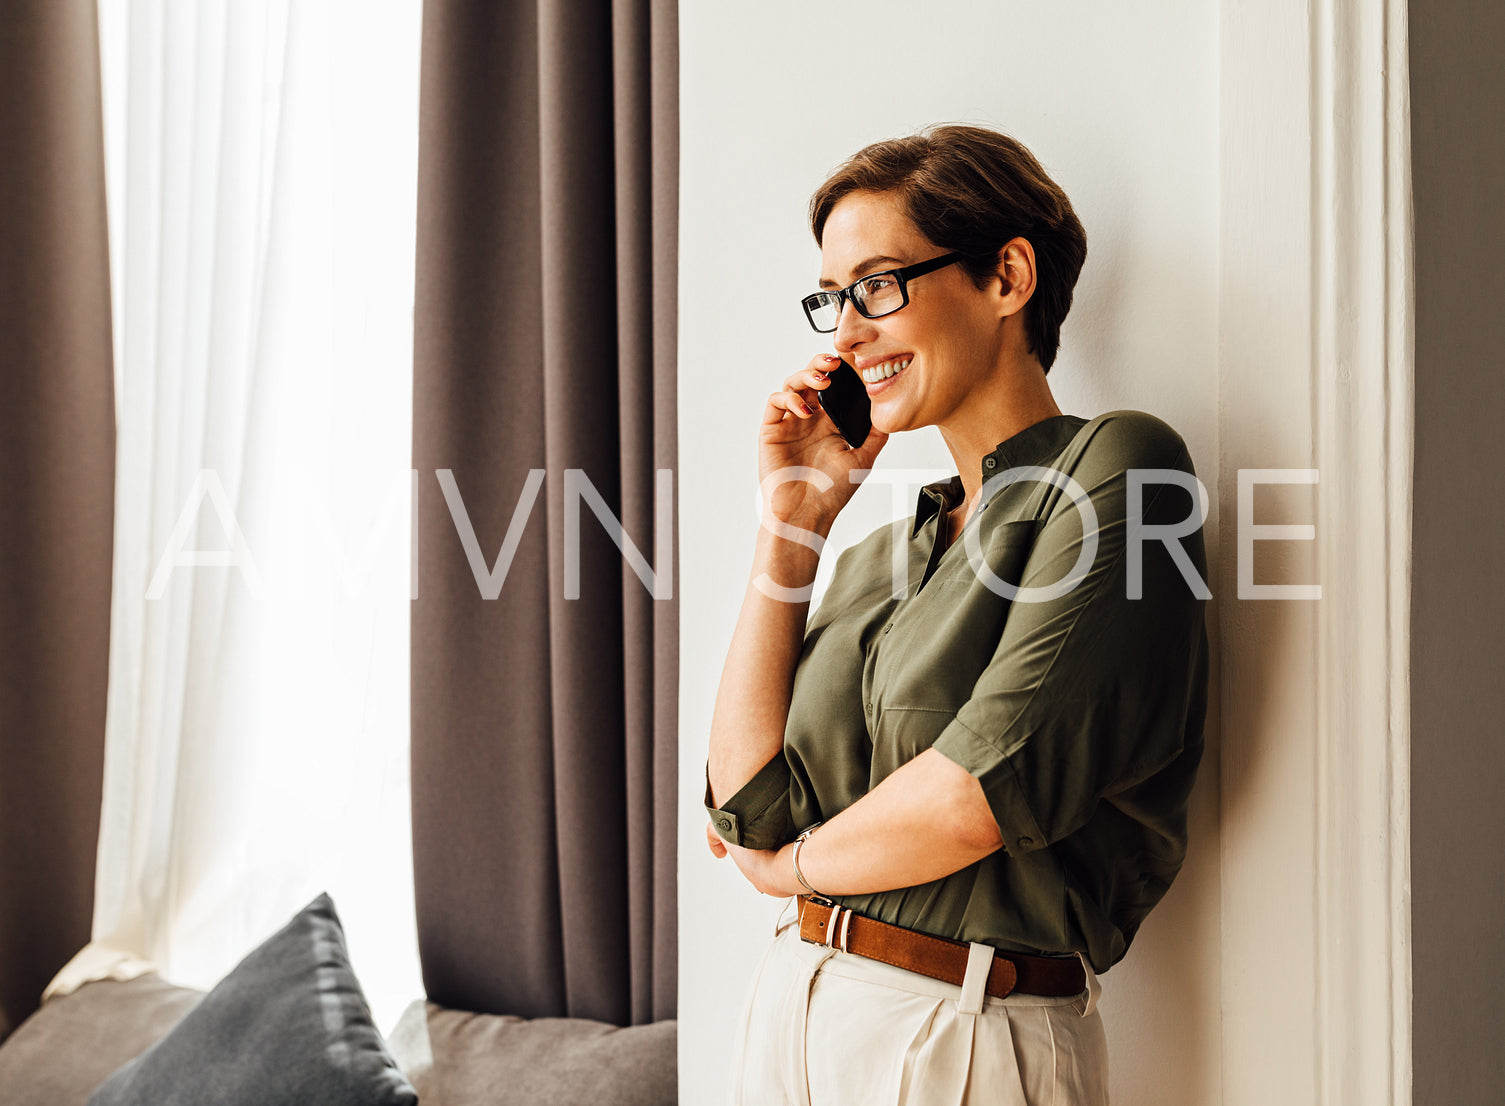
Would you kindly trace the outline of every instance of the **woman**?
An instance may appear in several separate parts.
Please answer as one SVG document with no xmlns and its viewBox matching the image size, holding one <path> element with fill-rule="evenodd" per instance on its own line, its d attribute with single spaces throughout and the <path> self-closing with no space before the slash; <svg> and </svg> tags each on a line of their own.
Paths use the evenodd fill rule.
<svg viewBox="0 0 1505 1106">
<path fill-rule="evenodd" d="M 768 511 L 713 711 L 706 796 L 711 851 L 730 856 L 759 892 L 794 898 L 750 988 L 734 1064 L 732 1101 L 749 1106 L 980 1102 L 1088 1106 L 1107 1102 L 1106 1046 L 1096 1006 L 1097 975 L 1116 963 L 1184 860 L 1187 802 L 1202 747 L 1207 671 L 1202 498 L 1183 439 L 1154 415 L 1122 410 L 1090 419 L 1061 413 L 1046 382 L 1087 245 L 1068 199 L 1020 143 L 984 128 L 947 126 L 860 150 L 811 199 L 811 226 L 822 256 L 820 291 L 803 304 L 813 327 L 831 332 L 835 354 L 818 354 L 768 399 L 758 441 Z M 935 425 L 951 453 L 958 475 L 922 488 L 914 512 L 843 552 L 819 609 L 807 623 L 809 587 L 822 540 L 891 434 Z M 840 355 L 865 378 L 873 428 L 860 447 L 849 448 L 817 401 Z"/>
</svg>

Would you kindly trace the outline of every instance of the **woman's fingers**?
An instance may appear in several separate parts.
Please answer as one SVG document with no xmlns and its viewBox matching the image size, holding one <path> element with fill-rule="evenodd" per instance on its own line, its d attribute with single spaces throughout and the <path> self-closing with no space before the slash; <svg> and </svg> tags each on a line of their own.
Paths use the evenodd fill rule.
<svg viewBox="0 0 1505 1106">
<path fill-rule="evenodd" d="M 785 382 L 786 388 L 795 389 L 801 386 L 808 387 L 825 387 L 829 373 L 839 365 L 839 359 L 832 355 L 816 355 L 803 369 L 787 378 Z"/>
<path fill-rule="evenodd" d="M 810 418 L 819 414 L 815 396 L 809 393 L 826 388 L 829 384 L 828 373 L 838 365 L 838 359 L 831 355 L 817 355 L 800 371 L 787 378 L 783 389 L 770 395 L 764 418 L 764 423 L 775 423 L 782 420 L 784 412 L 789 412 L 800 418 Z"/>
<path fill-rule="evenodd" d="M 712 823 L 708 821 L 706 825 L 707 844 L 714 857 L 723 858 L 728 854 L 725 844 L 715 830 Z"/>
<path fill-rule="evenodd" d="M 797 392 L 786 389 L 771 394 L 768 398 L 763 421 L 766 425 L 781 422 L 787 412 L 799 418 L 807 418 L 813 416 L 815 412 L 811 405 Z"/>
</svg>

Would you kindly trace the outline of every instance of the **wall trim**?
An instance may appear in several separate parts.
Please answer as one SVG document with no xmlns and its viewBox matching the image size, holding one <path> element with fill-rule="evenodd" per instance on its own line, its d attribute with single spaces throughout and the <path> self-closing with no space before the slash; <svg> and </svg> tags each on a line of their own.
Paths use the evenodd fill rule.
<svg viewBox="0 0 1505 1106">
<path fill-rule="evenodd" d="M 1409 623 L 1412 453 L 1414 437 L 1412 232 L 1406 1 L 1316 0 L 1311 9 L 1313 40 L 1313 385 L 1316 461 L 1329 486 L 1319 499 L 1317 551 L 1320 578 L 1331 583 L 1317 613 L 1318 791 L 1316 898 L 1319 1101 L 1323 1106 L 1405 1104 L 1411 1101 L 1411 951 L 1409 913 Z"/>
<path fill-rule="evenodd" d="M 1220 492 L 1224 503 L 1235 500 L 1239 469 L 1315 467 L 1320 479 L 1304 498 L 1264 491 L 1266 521 L 1316 524 L 1312 541 L 1269 542 L 1254 570 L 1263 581 L 1322 585 L 1317 601 L 1239 601 L 1234 565 L 1220 565 L 1222 857 L 1223 1099 L 1225 1106 L 1401 1106 L 1411 1101 L 1411 947 L 1409 905 L 1409 627 L 1414 315 L 1406 0 L 1224 1 L 1221 9 Z M 1236 550 L 1239 505 L 1221 518 L 1220 548 Z"/>
</svg>

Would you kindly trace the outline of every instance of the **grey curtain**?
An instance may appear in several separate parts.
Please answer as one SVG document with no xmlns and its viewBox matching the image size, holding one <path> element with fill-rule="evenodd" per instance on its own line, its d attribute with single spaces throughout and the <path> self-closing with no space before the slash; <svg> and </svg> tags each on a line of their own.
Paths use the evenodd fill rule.
<svg viewBox="0 0 1505 1106">
<path fill-rule="evenodd" d="M 676 990 L 675 867 L 677 600 L 654 600 L 589 507 L 580 507 L 579 598 L 566 598 L 565 470 L 579 469 L 654 568 L 667 570 L 672 550 L 654 545 L 655 470 L 675 468 L 677 69 L 675 0 L 493 2 L 432 0 L 425 5 L 422 52 L 413 465 L 419 471 L 419 595 L 412 608 L 412 766 L 414 855 L 420 952 L 428 995 L 447 1007 L 530 1016 L 583 1016 L 629 1025 L 673 1016 Z M 530 514 L 525 495 L 530 469 L 545 473 Z M 491 597 L 484 581 L 500 556 L 507 573 Z M 510 564 L 503 547 L 520 532 Z"/>
<path fill-rule="evenodd" d="M 1415 309 L 1410 670 L 1410 846 L 1412 954 L 1413 1101 L 1419 1105 L 1498 1101 L 1505 1068 L 1499 1033 L 1505 1013 L 1505 950 L 1498 937 L 1505 928 L 1505 750 L 1498 737 L 1505 706 L 1500 627 L 1505 623 L 1505 567 L 1487 551 L 1505 544 L 1505 483 L 1493 467 L 1505 460 L 1499 429 L 1505 398 L 1500 352 L 1505 346 L 1505 270 L 1499 257 L 1505 241 L 1505 135 L 1489 122 L 1505 109 L 1505 77 L 1498 54 L 1505 37 L 1505 7 L 1454 0 L 1412 0 L 1406 11 L 1410 72 Z"/>
<path fill-rule="evenodd" d="M 114 403 L 97 23 L 94 0 L 10 0 L 0 5 L 0 367 L 6 392 L 0 406 L 0 731 L 0 1040 L 37 1006 L 45 983 L 89 939 L 102 779 L 111 583 L 114 457 Z"/>
</svg>

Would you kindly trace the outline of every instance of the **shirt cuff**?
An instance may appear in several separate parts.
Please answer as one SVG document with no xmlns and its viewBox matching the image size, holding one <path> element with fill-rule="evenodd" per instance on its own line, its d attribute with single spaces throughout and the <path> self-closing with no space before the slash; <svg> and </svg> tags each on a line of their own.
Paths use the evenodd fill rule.
<svg viewBox="0 0 1505 1106">
<path fill-rule="evenodd" d="M 751 849 L 768 849 L 780 847 L 792 838 L 789 799 L 791 777 L 787 760 L 781 750 L 750 780 L 720 808 L 714 807 L 708 774 L 704 802 L 712 824 L 719 836 L 730 843 Z"/>
<path fill-rule="evenodd" d="M 1029 807 L 1008 757 L 990 742 L 970 729 L 958 719 L 953 719 L 935 740 L 933 748 L 967 771 L 980 782 L 1009 856 L 1018 857 L 1044 847 L 1049 843 Z"/>
</svg>

